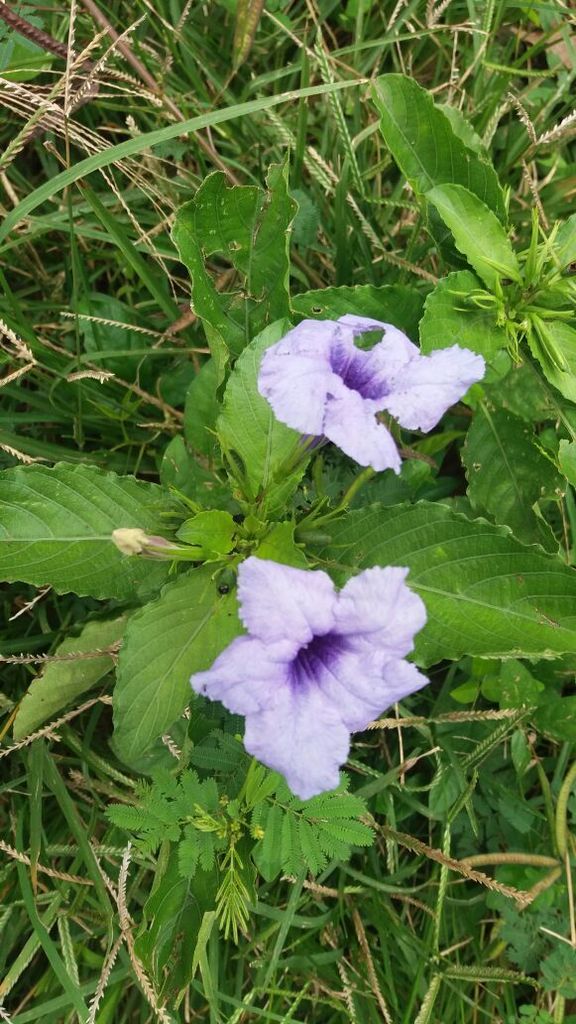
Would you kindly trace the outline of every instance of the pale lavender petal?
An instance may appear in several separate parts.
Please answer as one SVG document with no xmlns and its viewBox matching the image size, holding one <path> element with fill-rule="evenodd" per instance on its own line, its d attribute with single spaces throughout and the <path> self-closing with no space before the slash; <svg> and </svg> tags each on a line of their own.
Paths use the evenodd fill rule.
<svg viewBox="0 0 576 1024">
<path fill-rule="evenodd" d="M 300 691 L 312 686 L 321 692 L 328 705 L 336 709 L 343 723 L 349 731 L 364 729 L 367 724 L 381 713 L 395 698 L 388 699 L 383 680 L 384 665 L 390 659 L 384 647 L 372 649 L 367 645 L 357 650 L 349 638 L 334 633 L 320 638 L 315 638 L 306 650 L 301 651 L 291 668 L 291 678 Z"/>
<path fill-rule="evenodd" d="M 403 368 L 392 382 L 390 391 L 382 406 L 395 417 L 404 428 L 428 431 L 434 427 L 450 406 L 459 400 L 473 384 L 482 379 L 485 371 L 485 364 L 482 357 L 457 345 L 437 351 L 428 356 L 419 355 Z"/>
<path fill-rule="evenodd" d="M 361 637 L 331 633 L 324 637 L 317 637 L 305 648 L 299 651 L 291 667 L 291 679 L 298 692 L 304 693 L 313 687 L 321 691 L 329 706 L 336 709 L 345 727 L 353 732 L 364 728 L 394 702 L 428 681 L 418 673 L 400 677 L 398 683 L 394 682 L 396 676 L 388 671 L 390 664 L 401 666 L 406 665 L 388 649 L 380 630 Z M 406 685 L 402 692 L 403 681 Z"/>
<path fill-rule="evenodd" d="M 327 574 L 321 571 L 302 570 L 252 556 L 242 563 L 238 572 L 238 592 L 241 620 L 252 635 L 267 643 L 284 640 L 293 645 L 294 652 L 311 640 L 314 635 L 327 633 L 333 625 L 337 595 L 333 582 Z"/>
<path fill-rule="evenodd" d="M 330 347 L 336 326 L 334 322 L 305 320 L 285 336 L 282 340 L 265 351 L 258 374 L 258 391 L 270 404 L 278 420 L 304 434 L 321 435 L 326 397 L 335 376 L 330 364 Z"/>
<path fill-rule="evenodd" d="M 377 471 L 390 468 L 399 473 L 401 460 L 395 443 L 387 428 L 375 419 L 374 403 L 365 399 L 357 392 L 342 389 L 340 393 L 328 399 L 325 412 L 323 434 L 361 465 L 370 466 Z"/>
<path fill-rule="evenodd" d="M 349 750 L 349 734 L 340 717 L 337 708 L 332 707 L 317 688 L 312 685 L 303 692 L 293 685 L 277 691 L 275 698 L 265 710 L 247 717 L 244 744 L 248 751 L 269 767 L 283 774 L 291 790 L 301 799 L 307 799 L 321 792 L 337 787 L 339 783 L 339 768 L 346 760 Z"/>
<path fill-rule="evenodd" d="M 382 688 L 387 700 L 386 707 L 400 701 L 429 684 L 429 679 L 424 675 L 412 664 L 402 659 L 391 661 L 384 667 Z"/>
<path fill-rule="evenodd" d="M 335 632 L 342 636 L 347 637 L 357 650 L 372 648 L 383 653 L 385 658 L 402 658 L 413 649 L 414 636 L 425 624 L 427 617 L 424 602 L 404 583 L 409 570 L 402 567 L 373 567 L 362 572 L 349 580 L 339 594 L 335 612 Z"/>
<path fill-rule="evenodd" d="M 419 350 L 400 329 L 391 324 L 352 315 L 347 315 L 338 319 L 338 323 L 351 328 L 354 336 L 373 331 L 382 330 L 383 334 L 382 340 L 366 351 L 374 355 L 378 354 L 378 364 L 381 369 L 385 360 L 390 372 L 393 372 L 396 366 L 401 367 L 419 354 Z"/>
<path fill-rule="evenodd" d="M 215 661 L 209 670 L 195 673 L 190 680 L 192 687 L 196 693 L 221 702 L 233 713 L 247 715 L 268 707 L 275 697 L 275 693 L 287 685 L 293 648 L 285 644 L 265 644 L 255 638 L 243 636 L 234 639 Z"/>
</svg>

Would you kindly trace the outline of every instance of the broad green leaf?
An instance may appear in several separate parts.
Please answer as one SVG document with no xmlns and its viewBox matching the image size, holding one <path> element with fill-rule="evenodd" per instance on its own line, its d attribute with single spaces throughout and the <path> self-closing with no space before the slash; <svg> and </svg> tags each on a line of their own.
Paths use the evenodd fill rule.
<svg viewBox="0 0 576 1024">
<path fill-rule="evenodd" d="M 542 694 L 545 689 L 544 684 L 537 680 L 521 661 L 513 659 L 501 663 L 499 674 L 495 676 L 490 676 L 482 682 L 481 691 L 483 696 L 487 699 L 498 703 L 501 707 L 506 708 L 526 706 L 536 706 L 541 702 Z"/>
<path fill-rule="evenodd" d="M 489 155 L 482 140 L 470 123 L 459 109 L 447 103 L 437 105 L 438 107 L 448 119 L 455 135 L 461 140 L 467 149 L 473 151 L 485 161 L 489 161 Z"/>
<path fill-rule="evenodd" d="M 270 805 L 264 805 L 258 817 L 258 825 L 264 833 L 259 842 L 255 845 L 252 856 L 255 863 L 265 880 L 269 882 L 276 878 L 282 869 L 283 863 L 281 852 L 281 847 L 284 819 L 284 813 L 279 804 L 274 803 Z"/>
<path fill-rule="evenodd" d="M 336 575 L 377 565 L 397 565 L 409 567 L 408 585 L 420 594 L 427 607 L 428 622 L 416 639 L 417 658 L 421 664 L 430 665 L 444 659 L 456 659 L 466 654 L 488 657 L 554 656 L 576 650 L 576 572 L 557 559 L 519 543 L 507 531 L 478 519 L 470 520 L 439 503 L 422 502 L 390 508 L 374 507 L 350 513 L 346 519 L 330 525 L 331 545 L 322 553 Z"/>
<path fill-rule="evenodd" d="M 192 280 L 192 308 L 202 321 L 218 367 L 218 380 L 222 377 L 223 365 L 230 353 L 235 356 L 268 324 L 289 314 L 289 231 L 296 212 L 296 204 L 288 192 L 286 164 L 271 166 L 267 180 L 267 192 L 256 186 L 229 186 L 223 172 L 215 172 L 206 178 L 193 199 L 178 211 L 173 231 L 173 239 Z M 245 280 L 234 292 L 220 292 L 206 267 L 206 262 L 213 254 L 223 257 Z"/>
<path fill-rule="evenodd" d="M 563 493 L 563 482 L 554 465 L 536 446 L 533 431 L 524 421 L 503 410 L 490 410 L 484 405 L 480 405 L 467 434 L 462 456 L 468 476 L 468 495 L 472 505 L 477 511 L 486 512 L 498 523 L 509 526 L 517 538 L 526 544 L 541 543 L 547 550 L 558 551 L 558 544 L 548 524 L 536 514 L 535 507 L 540 500 L 559 498 Z"/>
<path fill-rule="evenodd" d="M 218 378 L 218 364 L 213 358 L 203 364 L 199 372 L 189 386 L 186 396 L 184 426 L 184 432 L 186 441 L 193 450 L 211 458 L 213 456 L 216 441 L 215 434 L 215 427 L 217 418 L 220 411 L 220 403 L 217 398 Z"/>
<path fill-rule="evenodd" d="M 569 400 L 576 403 L 576 330 L 569 325 L 560 321 L 543 321 L 539 320 L 539 330 L 531 332 L 528 339 L 530 348 L 533 354 L 538 360 L 548 381 L 564 395 Z"/>
<path fill-rule="evenodd" d="M 560 468 L 565 477 L 572 486 L 576 486 L 576 442 L 562 439 L 559 445 L 558 459 Z"/>
<path fill-rule="evenodd" d="M 295 529 L 294 523 L 288 522 L 275 523 L 265 535 L 254 552 L 259 558 L 272 560 L 282 564 L 303 568 L 307 568 L 308 564 L 302 546 L 297 545 L 294 537 Z"/>
<path fill-rule="evenodd" d="M 238 360 L 229 378 L 224 395 L 223 410 L 217 424 L 218 436 L 225 453 L 246 499 L 259 502 L 267 513 L 283 510 L 303 474 L 307 460 L 299 434 L 277 420 L 268 402 L 258 394 L 257 381 L 261 359 L 265 350 L 285 335 L 290 329 L 290 323 L 284 319 L 270 326 L 252 342 Z"/>
<path fill-rule="evenodd" d="M 400 285 L 358 285 L 333 287 L 309 291 L 297 295 L 292 298 L 292 310 L 303 317 L 315 319 L 336 319 L 347 314 L 353 314 L 390 323 L 402 330 L 412 339 L 417 338 L 418 322 L 422 313 L 422 295 L 415 289 Z"/>
<path fill-rule="evenodd" d="M 498 278 L 507 278 L 517 281 L 521 280 L 520 269 L 514 252 L 505 231 L 497 217 L 488 206 L 468 189 L 458 184 L 444 184 L 433 188 L 426 195 L 427 201 L 433 205 L 453 235 L 456 247 L 467 259 L 470 264 L 489 289 L 493 289 Z"/>
<path fill-rule="evenodd" d="M 469 294 L 482 287 L 477 277 L 468 270 L 453 272 L 441 279 L 432 292 L 428 294 L 419 328 L 421 349 L 424 354 L 457 344 L 481 355 L 488 361 L 507 344 L 506 333 L 496 322 L 495 312 L 480 308 L 468 300 Z"/>
<path fill-rule="evenodd" d="M 510 363 L 510 369 L 502 379 L 492 383 L 483 383 L 483 387 L 491 404 L 497 407 L 502 408 L 531 423 L 554 419 L 559 412 L 553 401 L 556 396 L 554 391 L 550 389 L 540 373 L 530 364 L 526 362 L 518 365 Z"/>
<path fill-rule="evenodd" d="M 59 593 L 72 591 L 82 596 L 131 600 L 158 590 L 167 577 L 169 565 L 123 556 L 111 540 L 112 530 L 124 527 L 139 527 L 150 533 L 158 532 L 162 493 L 160 487 L 85 465 L 73 466 L 61 463 L 51 468 L 38 465 L 16 467 L 0 473 L 0 579 L 11 581 L 19 580 L 39 586 L 50 585 Z"/>
<path fill-rule="evenodd" d="M 451 183 L 463 185 L 490 208 L 502 223 L 507 219 L 503 192 L 493 167 L 465 145 L 441 108 L 435 105 L 431 95 L 413 79 L 399 74 L 387 74 L 377 79 L 373 86 L 372 96 L 381 118 L 381 129 L 391 153 L 418 197 L 424 195 L 437 185 Z"/>
<path fill-rule="evenodd" d="M 147 605 L 130 619 L 118 660 L 118 676 L 114 694 L 114 745 L 121 758 L 129 764 L 148 749 L 180 716 L 192 696 L 189 679 L 193 673 L 210 667 L 215 658 L 241 630 L 233 594 L 221 595 L 212 577 L 214 569 L 208 566 L 193 570 L 165 587 L 158 599 Z"/>
<path fill-rule="evenodd" d="M 561 226 L 556 237 L 555 252 L 560 264 L 561 268 L 565 268 L 576 261 L 576 213 L 570 216 Z"/>
<path fill-rule="evenodd" d="M 177 849 L 173 847 L 163 874 L 158 873 L 153 890 L 144 904 L 142 924 L 136 938 L 136 952 L 152 976 L 156 978 L 165 978 L 164 987 L 166 994 L 174 995 L 189 984 L 194 973 L 193 956 L 205 912 L 213 910 L 219 880 L 217 871 L 198 870 L 193 879 L 182 877 L 179 871 Z"/>
<path fill-rule="evenodd" d="M 548 695 L 546 699 L 534 714 L 534 722 L 537 727 L 555 740 L 562 742 L 574 742 L 576 738 L 576 695 L 562 696 L 553 693 Z"/>
<path fill-rule="evenodd" d="M 185 521 L 178 531 L 177 538 L 187 544 L 198 545 L 202 550 L 202 557 L 207 558 L 216 555 L 223 555 L 229 553 L 234 545 L 234 536 L 236 532 L 236 525 L 231 515 L 223 510 L 215 509 L 208 511 L 203 511 Z"/>
<path fill-rule="evenodd" d="M 188 446 L 183 436 L 178 433 L 169 443 L 164 452 L 160 468 L 160 479 L 164 487 L 176 489 L 202 506 L 209 508 L 221 507 L 230 503 L 230 491 L 225 482 L 220 480 Z"/>
<path fill-rule="evenodd" d="M 88 622 L 78 637 L 69 637 L 53 652 L 58 658 L 76 652 L 81 656 L 77 659 L 49 662 L 39 676 L 33 680 L 20 704 L 15 718 L 13 730 L 15 742 L 35 731 L 42 724 L 55 718 L 62 709 L 75 701 L 114 668 L 114 659 L 109 653 L 98 657 L 82 658 L 85 654 L 104 650 L 121 639 L 126 626 L 127 616 L 122 616 L 112 620 Z"/>
</svg>

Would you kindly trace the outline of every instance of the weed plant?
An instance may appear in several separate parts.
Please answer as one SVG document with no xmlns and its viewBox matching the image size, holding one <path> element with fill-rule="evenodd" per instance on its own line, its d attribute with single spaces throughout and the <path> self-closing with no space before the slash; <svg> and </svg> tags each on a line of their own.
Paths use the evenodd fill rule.
<svg viewBox="0 0 576 1024">
<path fill-rule="evenodd" d="M 576 920 L 573 890 L 576 740 L 574 531 L 576 527 L 576 336 L 573 275 L 576 264 L 575 18 L 570 3 L 499 0 L 206 0 L 73 0 L 68 4 L 0 4 L 1 205 L 0 251 L 0 567 L 2 612 L 0 708 L 0 1021 L 97 1024 L 291 1022 L 303 1024 L 569 1024 L 576 1021 Z M 339 791 L 298 802 L 281 779 L 245 755 L 241 719 L 191 695 L 187 678 L 233 639 L 231 550 L 334 570 L 343 549 L 355 570 L 375 561 L 407 565 L 430 614 L 418 658 L 431 683 L 356 737 Z M 317 451 L 303 485 L 286 471 L 268 491 L 248 493 L 261 467 L 257 420 L 253 446 L 248 409 L 257 393 L 249 369 L 255 335 L 269 344 L 303 316 L 332 320 L 349 312 L 394 323 L 428 354 L 458 342 L 486 358 L 487 374 L 430 434 L 399 433 L 403 471 L 363 475 L 333 447 Z M 134 527 L 184 543 L 197 567 L 119 554 L 110 538 L 116 527 Z M 197 653 L 190 637 L 207 616 L 200 593 L 216 572 L 222 604 Z M 226 381 L 239 381 L 245 405 L 236 407 Z M 172 603 L 162 616 L 154 603 L 164 585 Z"/>
</svg>

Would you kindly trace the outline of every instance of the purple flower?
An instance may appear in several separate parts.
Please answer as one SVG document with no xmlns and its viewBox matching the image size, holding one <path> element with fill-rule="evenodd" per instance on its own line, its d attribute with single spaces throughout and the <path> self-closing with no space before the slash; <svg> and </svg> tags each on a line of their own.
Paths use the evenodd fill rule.
<svg viewBox="0 0 576 1024">
<path fill-rule="evenodd" d="M 339 767 L 347 760 L 351 732 L 363 729 L 386 708 L 427 684 L 428 680 L 404 657 L 413 649 L 413 638 L 426 622 L 425 604 L 404 583 L 408 570 L 400 567 L 372 568 L 361 572 L 338 592 L 326 572 L 298 569 L 250 556 L 238 569 L 238 591 L 242 621 L 249 633 L 232 641 L 208 671 L 196 673 L 190 680 L 194 690 L 246 717 L 245 749 L 269 767 L 283 774 L 293 792 L 303 800 L 339 784 Z"/>
<path fill-rule="evenodd" d="M 483 377 L 485 370 L 484 358 L 456 345 L 424 357 L 402 332 L 390 324 L 348 314 L 337 321 L 304 320 L 264 353 L 258 379 L 259 393 L 268 400 L 279 420 L 303 434 L 325 436 L 361 465 L 371 466 L 378 471 L 390 468 L 399 473 L 401 461 L 395 442 L 386 427 L 377 421 L 376 414 L 385 410 L 397 419 L 401 426 L 411 430 L 430 431 L 450 406 L 460 399 L 472 385 Z M 383 332 L 383 338 L 368 351 L 355 347 L 355 337 L 374 330 Z"/>
</svg>

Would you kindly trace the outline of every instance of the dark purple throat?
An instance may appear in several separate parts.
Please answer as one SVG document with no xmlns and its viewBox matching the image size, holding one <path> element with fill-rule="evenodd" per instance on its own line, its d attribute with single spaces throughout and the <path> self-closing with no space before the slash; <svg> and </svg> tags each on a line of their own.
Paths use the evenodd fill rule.
<svg viewBox="0 0 576 1024">
<path fill-rule="evenodd" d="M 316 636 L 306 645 L 300 649 L 290 666 L 290 683 L 297 688 L 306 687 L 318 680 L 325 672 L 333 672 L 341 655 L 347 650 L 346 638 L 334 633 L 328 633 L 320 636 Z"/>
<path fill-rule="evenodd" d="M 332 348 L 330 355 L 330 365 L 334 373 L 338 375 L 348 389 L 358 392 L 364 399 L 380 399 L 386 395 L 388 389 L 379 375 L 375 376 L 367 358 L 368 353 L 358 350 L 351 353 L 348 347 L 340 344 L 335 344 Z"/>
</svg>

